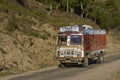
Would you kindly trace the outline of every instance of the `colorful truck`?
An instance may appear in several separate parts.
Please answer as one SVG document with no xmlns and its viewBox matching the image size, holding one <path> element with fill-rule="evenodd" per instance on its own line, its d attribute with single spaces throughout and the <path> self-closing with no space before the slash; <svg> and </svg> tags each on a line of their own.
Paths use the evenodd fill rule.
<svg viewBox="0 0 120 80">
<path fill-rule="evenodd" d="M 82 25 L 81 27 L 77 25 L 73 26 L 65 26 L 60 28 L 60 31 L 57 35 L 56 45 L 57 44 L 56 56 L 58 60 L 60 68 L 61 67 L 63 67 L 67 65 L 68 64 L 74 64 L 81 65 L 85 67 L 88 66 L 89 62 L 92 60 L 96 61 L 98 63 L 102 63 L 104 60 L 104 54 L 106 46 L 106 31 L 102 29 L 93 29 L 92 26 L 86 25 Z"/>
</svg>

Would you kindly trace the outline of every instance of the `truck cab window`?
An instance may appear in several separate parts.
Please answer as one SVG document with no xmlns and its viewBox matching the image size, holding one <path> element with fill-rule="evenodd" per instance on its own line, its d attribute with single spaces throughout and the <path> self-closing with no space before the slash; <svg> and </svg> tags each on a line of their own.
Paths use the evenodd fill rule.
<svg viewBox="0 0 120 80">
<path fill-rule="evenodd" d="M 70 44 L 73 45 L 81 45 L 82 43 L 82 36 L 78 35 L 72 35 L 71 38 Z"/>
<path fill-rule="evenodd" d="M 67 43 L 67 36 L 58 36 L 58 45 L 66 45 Z"/>
</svg>

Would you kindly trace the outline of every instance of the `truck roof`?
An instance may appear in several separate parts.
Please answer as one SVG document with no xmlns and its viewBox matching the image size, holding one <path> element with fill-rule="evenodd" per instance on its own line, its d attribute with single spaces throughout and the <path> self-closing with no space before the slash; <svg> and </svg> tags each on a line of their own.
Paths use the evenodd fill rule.
<svg viewBox="0 0 120 80">
<path fill-rule="evenodd" d="M 106 31 L 103 29 L 93 29 L 92 26 L 88 25 L 84 25 L 80 27 L 77 25 L 73 25 L 75 26 L 64 26 L 60 28 L 60 32 L 57 34 L 64 34 L 68 35 L 73 34 L 82 34 L 80 33 L 85 34 L 106 34 Z"/>
</svg>

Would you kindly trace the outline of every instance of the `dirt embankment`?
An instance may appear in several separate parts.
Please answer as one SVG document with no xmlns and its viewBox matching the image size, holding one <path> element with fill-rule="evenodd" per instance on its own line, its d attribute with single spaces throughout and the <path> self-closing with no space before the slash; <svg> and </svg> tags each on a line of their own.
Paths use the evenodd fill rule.
<svg viewBox="0 0 120 80">
<path fill-rule="evenodd" d="M 0 16 L 1 14 L 0 19 L 0 66 L 1 66 L 8 70 L 17 72 L 20 71 L 20 72 L 23 71 L 33 70 L 46 67 L 49 66 L 55 65 L 56 64 L 55 53 L 55 45 L 57 30 L 53 29 L 55 28 L 58 29 L 58 27 L 52 26 L 46 23 L 57 24 L 55 25 L 60 25 L 72 23 L 78 24 L 77 23 L 83 24 L 87 24 L 95 26 L 97 26 L 95 23 L 90 20 L 84 19 L 74 15 L 67 13 L 63 13 L 48 15 L 48 11 L 47 13 L 46 10 L 40 9 L 41 5 L 42 4 L 37 4 L 35 1 L 35 4 L 30 1 L 33 1 L 34 0 L 26 0 L 28 1 L 32 4 L 31 5 L 27 3 L 26 2 L 24 6 L 22 6 L 13 3 L 17 3 L 13 1 L 12 3 L 6 2 L 8 3 L 0 3 L 0 11 L 1 9 Z M 119 43 L 119 41 L 114 38 L 113 37 L 112 35 L 108 34 L 107 37 L 107 52 L 105 53 L 112 53 L 120 50 Z M 26 6 L 30 7 L 29 8 L 25 7 Z M 9 0 L 4 0 L 7 1 Z M 19 0 L 14 0 L 17 1 Z"/>
<path fill-rule="evenodd" d="M 57 61 L 53 59 L 55 59 L 55 39 L 49 37 L 49 39 L 45 39 L 44 41 L 44 39 L 31 36 L 24 35 L 24 34 L 18 31 L 15 32 L 10 35 L 4 33 L 0 33 L 0 62 L 1 66 L 5 67 L 3 68 L 11 71 L 21 71 L 19 72 L 24 71 L 33 70 L 41 68 L 44 68 L 50 66 L 55 65 L 55 61 Z M 55 33 L 53 29 L 48 26 L 50 25 L 43 25 L 43 27 L 46 27 L 48 32 L 50 31 L 52 34 L 52 32 Z M 54 35 L 53 33 L 52 35 Z"/>
<path fill-rule="evenodd" d="M 9 2 L 3 3 L 5 2 L 0 2 L 0 41 L 0 67 L 3 67 L 4 69 L 4 70 L 16 72 L 20 72 L 25 71 L 34 70 L 50 66 L 55 65 L 56 61 L 55 63 L 55 39 L 56 33 L 54 29 L 54 26 L 52 26 L 44 21 L 45 20 L 41 20 L 42 13 L 43 12 L 44 14 L 44 11 L 41 11 L 41 13 L 34 10 L 35 11 L 30 11 L 29 7 L 28 5 L 29 8 L 16 4 L 16 2 Z M 36 5 L 40 8 L 33 7 L 36 9 L 41 9 L 39 5 Z M 38 13 L 41 14 L 41 15 L 36 14 Z M 17 1 L 19 0 L 14 0 Z M 5 0 L 7 1 L 9 0 Z M 33 0 L 29 0 L 31 1 Z M 32 6 L 32 3 L 31 4 Z"/>
<path fill-rule="evenodd" d="M 0 33 L 0 62 L 1 66 L 2 66 L 6 69 L 13 71 L 24 71 L 33 70 L 46 67 L 49 66 L 55 65 L 56 64 L 55 53 L 55 39 L 51 38 L 47 39 L 48 40 L 43 40 L 43 39 L 30 36 L 28 36 L 18 32 L 15 32 L 12 36 L 2 33 Z M 106 53 L 108 54 L 116 52 L 120 50 L 119 41 L 114 39 L 111 35 L 107 35 L 107 44 Z M 52 32 L 53 31 L 55 33 L 53 29 L 48 28 L 48 30 Z"/>
<path fill-rule="evenodd" d="M 116 52 L 120 52 L 120 39 L 118 39 L 119 36 L 117 36 L 115 35 L 116 33 L 114 34 L 114 32 L 109 32 L 107 35 L 107 43 L 106 50 L 106 54 L 111 54 L 112 52 L 112 54 Z M 117 34 L 118 35 L 120 34 L 120 32 L 117 32 Z M 117 38 L 116 38 L 116 37 L 117 37 Z"/>
</svg>

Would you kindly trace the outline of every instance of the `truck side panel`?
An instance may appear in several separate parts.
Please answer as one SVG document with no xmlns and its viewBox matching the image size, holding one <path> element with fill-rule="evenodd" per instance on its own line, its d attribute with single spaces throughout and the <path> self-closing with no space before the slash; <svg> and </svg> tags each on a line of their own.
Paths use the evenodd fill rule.
<svg viewBox="0 0 120 80">
<path fill-rule="evenodd" d="M 103 49 L 105 49 L 106 45 L 106 35 L 104 34 L 95 34 L 93 35 L 89 34 L 85 34 L 84 37 L 84 50 L 87 51 L 95 51 Z"/>
</svg>

